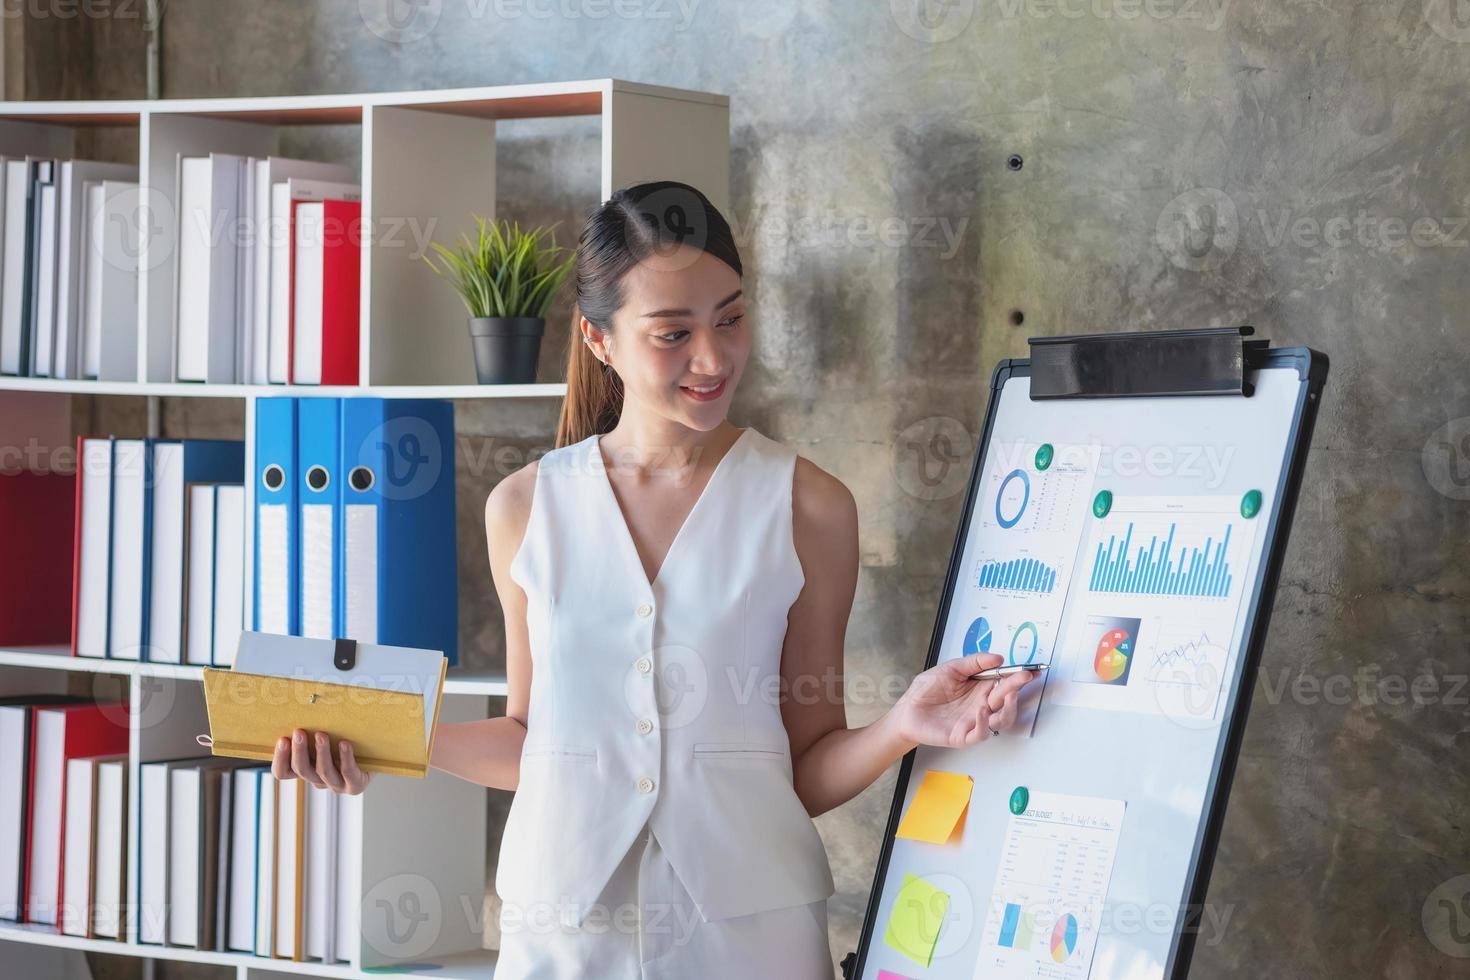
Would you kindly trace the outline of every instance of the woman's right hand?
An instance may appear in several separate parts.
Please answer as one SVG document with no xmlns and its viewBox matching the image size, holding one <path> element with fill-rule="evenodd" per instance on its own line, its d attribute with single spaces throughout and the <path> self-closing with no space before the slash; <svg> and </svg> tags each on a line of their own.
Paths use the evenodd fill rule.
<svg viewBox="0 0 1470 980">
<path fill-rule="evenodd" d="M 282 737 L 277 740 L 271 767 L 273 775 L 279 780 L 300 778 L 319 788 L 328 788 L 342 795 L 357 795 L 362 793 L 374 775 L 359 768 L 350 742 L 343 740 L 338 743 L 339 761 L 334 761 L 330 749 L 330 741 L 327 732 L 309 732 L 303 729 L 296 729 L 292 738 Z"/>
</svg>

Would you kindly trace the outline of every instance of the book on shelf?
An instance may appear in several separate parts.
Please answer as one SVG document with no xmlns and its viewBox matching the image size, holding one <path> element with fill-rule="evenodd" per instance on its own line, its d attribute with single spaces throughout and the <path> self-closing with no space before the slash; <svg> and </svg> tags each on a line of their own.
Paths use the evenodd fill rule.
<svg viewBox="0 0 1470 980">
<path fill-rule="evenodd" d="M 80 757 L 125 755 L 129 749 L 128 703 L 124 701 L 110 702 L 37 705 L 32 708 L 28 818 L 29 833 L 25 866 L 25 921 L 60 926 L 59 911 L 64 868 L 64 815 L 66 803 L 66 773 L 69 760 Z"/>
<path fill-rule="evenodd" d="M 233 638 L 244 619 L 243 551 L 244 547 L 243 442 L 231 440 L 118 439 L 110 437 L 78 439 L 79 473 L 75 484 L 73 548 L 71 648 L 72 655 L 173 663 L 229 664 Z M 224 509 L 211 497 L 209 516 L 190 519 L 191 486 L 212 483 Z M 191 541 L 192 526 L 200 526 L 200 539 Z M 207 567 L 198 564 L 204 555 L 210 559 Z"/>
<path fill-rule="evenodd" d="M 70 596 L 73 578 L 74 474 L 23 472 L 0 473 L 0 540 L 9 559 L 0 564 L 0 646 L 67 644 L 71 630 Z"/>
<path fill-rule="evenodd" d="M 87 262 L 95 208 L 106 206 L 109 197 L 89 194 L 90 185 L 111 182 L 121 187 L 136 187 L 136 166 L 95 161 L 30 157 L 0 157 L 0 330 L 0 373 L 62 379 L 87 378 L 84 347 L 89 281 L 84 268 L 90 267 L 100 280 L 106 320 L 122 328 L 118 344 L 130 343 L 125 379 L 136 376 L 136 241 L 126 242 L 117 231 L 109 235 L 117 244 L 102 255 L 115 263 L 116 274 L 107 274 L 106 262 Z M 130 214 L 122 217 L 136 229 L 136 219 Z"/>
</svg>

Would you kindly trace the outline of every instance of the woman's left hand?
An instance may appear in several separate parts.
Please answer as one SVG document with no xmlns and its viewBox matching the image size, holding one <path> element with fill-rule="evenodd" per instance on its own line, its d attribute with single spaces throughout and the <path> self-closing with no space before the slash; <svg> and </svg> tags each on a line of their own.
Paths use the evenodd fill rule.
<svg viewBox="0 0 1470 980">
<path fill-rule="evenodd" d="M 942 662 L 918 675 L 893 708 L 894 720 L 901 737 L 915 744 L 954 748 L 975 744 L 1014 725 L 1018 692 L 1037 674 L 1018 672 L 996 680 L 971 680 L 971 674 L 1003 664 L 1003 658 L 995 654 L 981 653 Z"/>
</svg>

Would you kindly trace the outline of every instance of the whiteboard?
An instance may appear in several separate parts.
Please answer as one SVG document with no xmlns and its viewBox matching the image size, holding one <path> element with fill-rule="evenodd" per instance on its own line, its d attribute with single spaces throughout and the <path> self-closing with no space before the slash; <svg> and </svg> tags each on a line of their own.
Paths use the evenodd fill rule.
<svg viewBox="0 0 1470 980">
<path fill-rule="evenodd" d="M 852 975 L 863 979 L 1046 977 L 1061 980 L 1176 976 L 1192 944 L 1179 941 L 1187 905 L 1203 893 L 1249 696 L 1279 562 L 1316 399 L 1302 348 L 1267 351 L 1259 369 L 1245 371 L 1253 395 L 1031 400 L 1028 362 L 1001 362 L 971 478 L 927 665 L 983 650 L 1016 662 L 1047 662 L 1051 667 L 1027 687 L 1017 728 L 961 750 L 919 746 L 904 762 Z M 950 838 L 933 841 L 898 834 L 929 771 L 936 782 L 972 779 L 968 805 Z M 1228 922 L 1225 909 L 1205 908 L 1196 941 L 1209 942 Z M 1017 787 L 1025 788 L 1026 806 L 1013 814 Z"/>
</svg>

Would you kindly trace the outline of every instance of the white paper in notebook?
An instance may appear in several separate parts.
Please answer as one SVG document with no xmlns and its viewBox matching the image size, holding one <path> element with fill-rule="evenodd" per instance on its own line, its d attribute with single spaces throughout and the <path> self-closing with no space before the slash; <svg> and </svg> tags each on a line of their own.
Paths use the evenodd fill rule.
<svg viewBox="0 0 1470 980">
<path fill-rule="evenodd" d="M 237 672 L 301 679 L 424 695 L 424 739 L 427 747 L 432 733 L 439 695 L 439 682 L 444 654 L 440 651 L 364 643 L 357 643 L 354 667 L 344 670 L 334 665 L 335 640 L 242 631 L 232 669 Z"/>
</svg>

